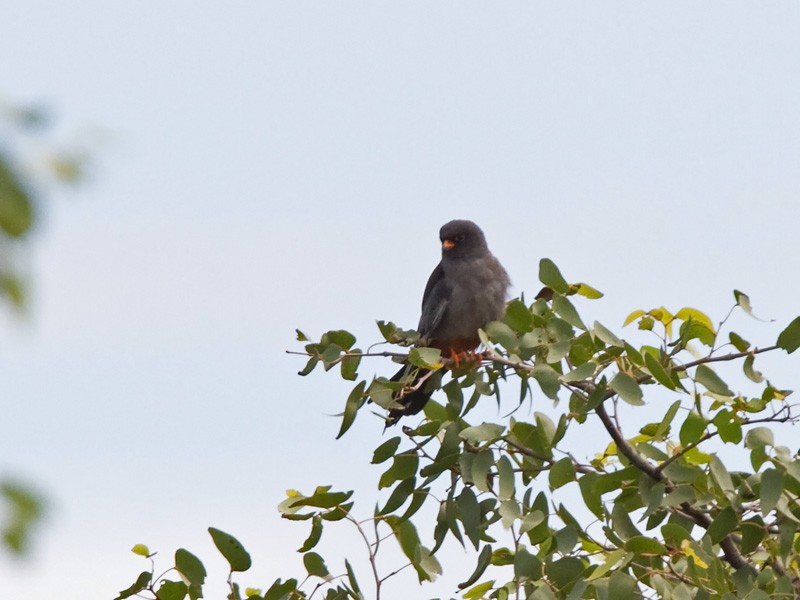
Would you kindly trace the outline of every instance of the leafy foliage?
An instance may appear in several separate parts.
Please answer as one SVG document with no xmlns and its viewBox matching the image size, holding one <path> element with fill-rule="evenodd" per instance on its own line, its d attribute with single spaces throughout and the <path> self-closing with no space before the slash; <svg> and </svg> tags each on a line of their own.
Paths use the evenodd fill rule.
<svg viewBox="0 0 800 600">
<path fill-rule="evenodd" d="M 248 599 L 307 598 L 321 591 L 327 599 L 377 597 L 398 568 L 382 576 L 377 555 L 381 540 L 392 536 L 421 583 L 435 578 L 443 570 L 436 557 L 448 539 L 471 550 L 474 559 L 459 586 L 464 599 L 693 598 L 794 598 L 800 588 L 800 461 L 796 452 L 776 442 L 778 425 L 796 420 L 790 391 L 777 387 L 753 366 L 759 354 L 799 348 L 797 319 L 787 327 L 774 345 L 757 349 L 735 332 L 722 333 L 728 317 L 717 325 L 697 308 L 635 310 L 625 321 L 652 338 L 649 344 L 634 343 L 598 322 L 588 325 L 571 300 L 576 294 L 594 300 L 602 295 L 587 284 L 569 284 L 551 260 L 541 262 L 540 277 L 546 287 L 533 303 L 512 299 L 502 322 L 490 323 L 481 334 L 486 350 L 475 363 L 457 362 L 419 347 L 407 352 L 361 352 L 353 335 L 341 330 L 328 331 L 315 343 L 299 331 L 308 360 L 303 376 L 322 365 L 326 372 L 341 364 L 341 377 L 356 382 L 345 403 L 339 436 L 345 435 L 368 402 L 391 409 L 395 393 L 413 383 L 413 371 L 402 381 L 358 377 L 365 357 L 391 357 L 446 374 L 438 384 L 444 393 L 440 401 L 429 400 L 421 420 L 411 422 L 371 452 L 372 463 L 386 465 L 376 487 L 386 490 L 386 500 L 364 519 L 353 516 L 353 493 L 321 485 L 308 496 L 292 489 L 279 507 L 285 519 L 308 522 L 310 530 L 300 549 L 307 574 L 304 580 L 277 580 L 264 592 L 250 588 Z M 357 528 L 364 540 L 374 589 L 365 592 L 349 562 L 327 561 L 315 550 L 326 529 L 341 521 Z M 492 423 L 471 420 L 477 405 L 491 396 L 501 403 L 511 385 L 520 387 L 512 415 Z M 582 432 L 599 427 L 607 442 L 585 461 L 569 439 L 597 439 Z M 416 337 L 382 321 L 379 328 L 386 342 L 406 348 Z M 736 384 L 718 363 L 740 364 L 747 385 Z M 527 398 L 552 402 L 553 412 L 523 410 Z M 752 316 L 749 297 L 736 290 L 734 307 Z M 151 576 L 145 587 L 159 598 Z M 232 582 L 230 599 L 243 597 Z M 739 458 L 725 464 L 732 450 L 738 450 Z M 630 422 L 643 422 L 630 432 Z"/>
</svg>

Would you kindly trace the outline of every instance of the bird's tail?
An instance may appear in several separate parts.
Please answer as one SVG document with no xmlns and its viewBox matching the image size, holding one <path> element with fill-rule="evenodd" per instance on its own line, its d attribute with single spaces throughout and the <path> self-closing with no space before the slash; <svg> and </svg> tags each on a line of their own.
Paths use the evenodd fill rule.
<svg viewBox="0 0 800 600">
<path fill-rule="evenodd" d="M 427 369 L 420 369 L 406 364 L 389 380 L 395 382 L 400 381 L 415 369 L 414 379 L 396 394 L 395 399 L 404 408 L 390 409 L 386 421 L 386 427 L 392 426 L 403 416 L 417 414 L 422 410 L 432 395 L 436 387 L 435 383 L 431 381 L 431 372 Z"/>
</svg>

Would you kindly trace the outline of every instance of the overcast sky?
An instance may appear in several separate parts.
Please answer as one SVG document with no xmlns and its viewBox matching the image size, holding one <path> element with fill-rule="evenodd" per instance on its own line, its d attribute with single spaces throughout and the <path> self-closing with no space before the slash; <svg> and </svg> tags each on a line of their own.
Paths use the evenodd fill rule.
<svg viewBox="0 0 800 600">
<path fill-rule="evenodd" d="M 28 562 L 0 556 L 0 597 L 18 600 L 111 598 L 148 565 L 128 551 L 134 543 L 148 543 L 165 569 L 181 545 L 204 559 L 213 580 L 207 597 L 222 597 L 225 570 L 205 530 L 210 524 L 237 535 L 254 557 L 255 568 L 238 581 L 257 586 L 304 572 L 297 549 L 307 534 L 306 525 L 284 522 L 275 508 L 289 487 L 309 491 L 318 483 L 357 491 L 362 516 L 371 514 L 379 468 L 368 464 L 383 425 L 366 411 L 346 438 L 334 440 L 348 386 L 332 375 L 295 376 L 303 360 L 286 355 L 297 326 L 312 335 L 344 326 L 367 344 L 380 339 L 373 321 L 388 318 L 408 328 L 416 325 L 423 286 L 439 255 L 438 227 L 452 218 L 474 219 L 513 278 L 513 294 L 537 292 L 538 260 L 550 256 L 571 281 L 585 281 L 607 293 L 602 301 L 579 304 L 588 316 L 616 329 L 633 308 L 697 306 L 720 320 L 732 302 L 734 287 L 749 293 L 756 311 L 776 323 L 735 322 L 754 342 L 765 346 L 799 312 L 800 120 L 800 4 L 793 2 L 329 2 L 149 2 L 25 0 L 2 7 L 0 99 L 46 105 L 56 117 L 58 139 L 88 141 L 96 153 L 89 176 L 78 189 L 48 193 L 31 260 L 33 299 L 25 320 L 3 318 L 0 351 L 4 416 L 0 425 L 0 473 L 25 479 L 46 493 L 52 508 Z M 449 596 L 464 573 L 457 571 L 417 593 L 407 572 L 387 598 Z M 342 556 L 332 533 L 323 552 L 335 569 Z M 778 361 L 782 387 L 792 387 L 797 367 Z M 362 367 L 362 374 L 392 370 L 377 361 Z"/>
</svg>

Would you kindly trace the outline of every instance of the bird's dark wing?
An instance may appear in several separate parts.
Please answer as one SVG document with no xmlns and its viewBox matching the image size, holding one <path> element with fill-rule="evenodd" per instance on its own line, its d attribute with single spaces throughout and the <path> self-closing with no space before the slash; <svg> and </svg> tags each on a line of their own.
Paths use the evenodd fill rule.
<svg viewBox="0 0 800 600">
<path fill-rule="evenodd" d="M 439 264 L 431 274 L 428 281 L 423 295 L 421 316 L 418 327 L 419 333 L 424 337 L 429 337 L 439 324 L 440 324 L 448 306 L 451 294 L 451 287 L 448 282 L 441 264 Z"/>
</svg>

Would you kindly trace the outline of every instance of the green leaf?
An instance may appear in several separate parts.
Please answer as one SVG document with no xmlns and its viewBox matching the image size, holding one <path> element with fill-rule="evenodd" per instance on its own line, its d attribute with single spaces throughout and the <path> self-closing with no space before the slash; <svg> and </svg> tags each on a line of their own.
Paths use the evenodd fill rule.
<svg viewBox="0 0 800 600">
<path fill-rule="evenodd" d="M 733 494 L 735 490 L 731 477 L 721 460 L 715 455 L 713 455 L 709 464 L 712 477 L 723 492 Z"/>
<path fill-rule="evenodd" d="M 439 369 L 442 367 L 441 360 L 441 351 L 435 348 L 419 347 L 415 347 L 410 350 L 408 359 L 411 364 L 418 367 L 430 369 Z"/>
<path fill-rule="evenodd" d="M 755 358 L 752 354 L 747 356 L 743 364 L 743 370 L 746 376 L 752 381 L 756 383 L 761 383 L 764 379 L 762 373 L 754 369 L 754 362 Z"/>
<path fill-rule="evenodd" d="M 532 375 L 539 385 L 543 393 L 550 399 L 557 400 L 557 394 L 560 387 L 559 374 L 551 366 L 544 364 L 537 364 L 532 371 Z"/>
<path fill-rule="evenodd" d="M 782 494 L 784 485 L 784 475 L 782 471 L 772 468 L 768 468 L 761 475 L 760 484 L 760 494 L 761 511 L 762 515 L 766 517 L 776 506 Z"/>
<path fill-rule="evenodd" d="M 772 430 L 766 427 L 756 427 L 749 430 L 745 437 L 745 446 L 750 449 L 762 448 L 766 446 L 774 447 L 774 435 Z"/>
<path fill-rule="evenodd" d="M 470 487 L 463 489 L 456 502 L 458 509 L 459 518 L 463 524 L 464 530 L 467 536 L 472 542 L 476 549 L 482 532 L 481 527 L 481 511 L 475 494 Z"/>
<path fill-rule="evenodd" d="M 640 535 L 631 538 L 626 541 L 624 546 L 626 551 L 636 553 L 634 554 L 661 556 L 668 554 L 668 549 L 656 539 L 644 535 Z"/>
<path fill-rule="evenodd" d="M 545 285 L 549 287 L 559 294 L 564 294 L 568 292 L 570 286 L 563 277 L 558 268 L 551 260 L 547 258 L 540 259 L 539 270 L 539 280 Z"/>
<path fill-rule="evenodd" d="M 241 572 L 247 571 L 251 565 L 251 557 L 237 539 L 227 533 L 209 526 L 208 530 L 217 548 L 229 563 L 232 572 L 238 571 Z"/>
<path fill-rule="evenodd" d="M 182 548 L 175 551 L 175 569 L 184 576 L 189 583 L 189 592 L 192 598 L 198 598 L 202 597 L 201 589 L 206 577 L 206 571 L 204 566 L 200 560 L 190 552 Z"/>
<path fill-rule="evenodd" d="M 750 316 L 757 319 L 757 317 L 753 314 L 751 306 L 749 297 L 745 294 L 738 290 L 734 290 L 733 293 L 738 306 L 741 308 Z"/>
<path fill-rule="evenodd" d="M 356 579 L 355 574 L 349 561 L 345 558 L 345 564 L 348 580 L 353 591 L 357 594 L 362 597 L 359 586 Z"/>
<path fill-rule="evenodd" d="M 701 364 L 696 369 L 694 378 L 696 382 L 707 388 L 710 392 L 724 396 L 733 397 L 734 393 L 730 390 L 725 382 L 707 365 Z"/>
<path fill-rule="evenodd" d="M 343 414 L 342 423 L 336 439 L 341 438 L 349 429 L 352 425 L 359 409 L 364 404 L 364 394 L 366 386 L 366 381 L 360 381 L 355 387 L 348 396 Z"/>
<path fill-rule="evenodd" d="M 298 551 L 301 553 L 306 552 L 316 546 L 320 539 L 323 530 L 322 519 L 318 516 L 315 515 L 312 520 L 312 526 L 310 534 Z"/>
<path fill-rule="evenodd" d="M 510 499 L 514 496 L 515 488 L 515 476 L 513 466 L 508 456 L 504 454 L 497 460 L 497 468 L 499 483 L 498 498 L 502 501 Z"/>
<path fill-rule="evenodd" d="M 676 386 L 670 375 L 658 359 L 648 352 L 644 352 L 645 363 L 653 378 L 660 384 L 671 390 L 675 390 Z"/>
<path fill-rule="evenodd" d="M 157 592 L 157 600 L 183 600 L 189 592 L 188 586 L 183 581 L 173 581 L 165 580 L 159 588 Z"/>
<path fill-rule="evenodd" d="M 625 373 L 618 372 L 610 382 L 609 385 L 621 398 L 630 404 L 636 406 L 644 405 L 642 390 L 637 382 Z"/>
<path fill-rule="evenodd" d="M 326 565 L 322 557 L 314 551 L 308 552 L 303 556 L 303 562 L 307 571 L 310 576 L 316 576 L 328 580 L 330 579 L 330 574 Z"/>
<path fill-rule="evenodd" d="M 378 487 L 380 489 L 391 486 L 396 481 L 404 480 L 416 475 L 419 463 L 419 458 L 415 452 L 399 454 L 395 456 L 391 467 L 381 475 Z"/>
<path fill-rule="evenodd" d="M 331 330 L 322 335 L 321 341 L 321 345 L 335 344 L 344 350 L 350 350 L 356 340 L 355 336 L 350 332 L 343 330 Z"/>
<path fill-rule="evenodd" d="M 400 444 L 401 440 L 400 436 L 396 436 L 383 443 L 374 451 L 371 463 L 374 464 L 380 464 L 393 457 Z"/>
<path fill-rule="evenodd" d="M 463 594 L 464 600 L 477 600 L 483 598 L 489 590 L 490 591 L 493 587 L 496 580 L 490 580 L 477 585 L 472 588 Z"/>
<path fill-rule="evenodd" d="M 321 508 L 331 508 L 340 505 L 348 500 L 353 495 L 353 490 L 345 492 L 316 491 L 313 495 L 307 497 L 303 497 L 292 503 L 289 507 L 296 508 L 306 506 Z M 329 489 L 329 486 L 325 486 L 323 490 Z"/>
<path fill-rule="evenodd" d="M 463 589 L 472 585 L 481 577 L 490 563 L 490 561 L 492 554 L 492 547 L 487 544 L 482 549 L 478 557 L 475 569 L 468 579 L 463 582 L 458 584 L 458 589 Z M 465 595 L 464 598 L 471 598 L 477 596 L 471 596 Z M 467 593 L 470 594 L 474 594 L 474 589 Z M 490 589 L 493 582 L 491 582 L 487 589 Z"/>
<path fill-rule="evenodd" d="M 131 549 L 134 554 L 141 556 L 146 557 L 150 556 L 150 552 L 147 546 L 143 544 L 136 544 Z"/>
<path fill-rule="evenodd" d="M 583 562 L 579 559 L 574 557 L 568 556 L 555 561 L 546 565 L 545 569 L 548 577 L 557 589 L 563 589 L 576 581 L 583 575 L 585 568 Z M 616 598 L 630 597 L 632 596 L 620 596 Z"/>
<path fill-rule="evenodd" d="M 732 507 L 728 506 L 723 509 L 714 519 L 708 528 L 706 533 L 713 544 L 718 544 L 730 533 L 737 527 L 738 523 L 737 513 Z"/>
<path fill-rule="evenodd" d="M 539 580 L 542 576 L 542 563 L 537 557 L 529 552 L 524 548 L 520 548 L 516 553 L 514 557 L 514 573 L 515 577 L 533 580 Z"/>
<path fill-rule="evenodd" d="M 122 600 L 132 596 L 146 589 L 150 583 L 152 575 L 149 571 L 142 571 L 139 575 L 134 583 L 126 589 L 119 592 L 119 594 L 115 600 Z"/>
<path fill-rule="evenodd" d="M 505 310 L 504 322 L 516 332 L 521 333 L 529 332 L 533 330 L 534 324 L 533 316 L 529 308 L 519 299 L 514 299 L 508 303 Z"/>
<path fill-rule="evenodd" d="M 596 320 L 593 325 L 593 331 L 596 336 L 607 345 L 617 347 L 624 347 L 624 342 L 612 332 Z"/>
<path fill-rule="evenodd" d="M 340 363 L 340 369 L 342 378 L 349 381 L 355 381 L 357 374 L 357 370 L 362 357 L 359 349 L 354 349 L 351 351 L 354 355 L 344 357 Z"/>
<path fill-rule="evenodd" d="M 727 409 L 722 409 L 714 416 L 713 421 L 718 430 L 721 440 L 728 443 L 738 444 L 742 439 L 742 432 L 741 419 L 733 412 Z"/>
<path fill-rule="evenodd" d="M 385 515 L 393 512 L 403 505 L 408 498 L 414 491 L 416 484 L 416 477 L 412 477 L 402 480 L 395 488 L 384 506 L 377 514 L 380 515 Z"/>
<path fill-rule="evenodd" d="M 19 237 L 29 230 L 33 222 L 33 209 L 29 193 L 24 187 L 21 180 L 11 169 L 4 157 L 0 154 L 0 226 L 10 237 Z"/>
<path fill-rule="evenodd" d="M 553 490 L 557 489 L 570 482 L 575 480 L 575 470 L 572 459 L 568 457 L 563 457 L 552 465 L 549 472 L 549 482 L 550 486 Z"/>
<path fill-rule="evenodd" d="M 566 383 L 585 380 L 591 378 L 594 374 L 597 368 L 597 364 L 593 362 L 589 361 L 584 363 L 562 376 L 561 380 Z"/>
<path fill-rule="evenodd" d="M 311 340 L 306 336 L 307 335 L 298 329 L 295 329 L 296 333 L 296 337 L 297 341 L 302 342 L 306 342 Z"/>
<path fill-rule="evenodd" d="M 787 353 L 791 354 L 800 347 L 800 317 L 797 317 L 782 331 L 778 338 L 776 343 L 778 347 L 784 349 Z"/>
<path fill-rule="evenodd" d="M 729 332 L 729 339 L 732 344 L 738 351 L 743 352 L 748 350 L 751 344 L 734 332 Z"/>
<path fill-rule="evenodd" d="M 464 428 L 459 434 L 459 437 L 475 445 L 481 442 L 493 441 L 499 439 L 505 430 L 505 426 L 491 423 L 482 423 L 481 425 Z"/>
<path fill-rule="evenodd" d="M 691 410 L 688 414 L 680 430 L 679 438 L 681 445 L 685 447 L 697 443 L 705 432 L 707 425 L 706 421 L 696 410 Z"/>
<path fill-rule="evenodd" d="M 297 580 L 293 579 L 289 579 L 285 582 L 281 582 L 280 578 L 273 583 L 263 596 L 264 600 L 288 600 L 289 594 L 297 590 Z"/>
<path fill-rule="evenodd" d="M 560 296 L 555 296 L 552 302 L 553 310 L 559 315 L 568 323 L 573 326 L 583 330 L 587 329 L 574 306 L 566 297 Z"/>
<path fill-rule="evenodd" d="M 500 321 L 492 321 L 485 326 L 484 329 L 490 340 L 494 343 L 500 345 L 510 352 L 516 352 L 519 347 L 519 341 L 516 334 L 512 328 Z"/>
</svg>

